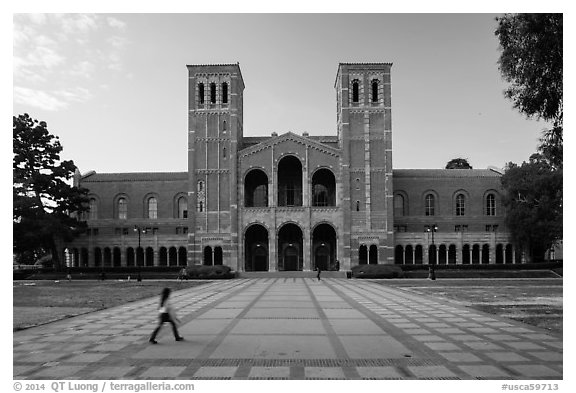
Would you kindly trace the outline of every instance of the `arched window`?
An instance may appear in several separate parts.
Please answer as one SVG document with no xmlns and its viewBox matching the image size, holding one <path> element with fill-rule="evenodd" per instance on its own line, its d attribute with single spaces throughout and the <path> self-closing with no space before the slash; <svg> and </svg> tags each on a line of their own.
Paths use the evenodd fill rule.
<svg viewBox="0 0 576 393">
<path fill-rule="evenodd" d="M 214 249 L 214 265 L 222 265 L 223 263 L 223 252 L 222 247 L 218 246 L 217 245 Z"/>
<path fill-rule="evenodd" d="M 92 198 L 89 201 L 89 218 L 90 220 L 94 220 L 98 218 L 97 203 L 96 199 Z"/>
<path fill-rule="evenodd" d="M 215 104 L 216 102 L 216 84 L 214 83 L 210 83 L 210 103 Z"/>
<path fill-rule="evenodd" d="M 359 264 L 367 264 L 368 262 L 368 249 L 366 245 L 360 245 L 359 250 Z"/>
<path fill-rule="evenodd" d="M 435 198 L 433 194 L 427 194 L 425 197 L 425 215 L 428 216 L 434 216 L 435 214 Z"/>
<path fill-rule="evenodd" d="M 456 215 L 459 216 L 464 216 L 465 214 L 465 198 L 464 194 L 458 194 L 456 197 Z"/>
<path fill-rule="evenodd" d="M 379 101 L 378 92 L 378 86 L 379 88 L 378 80 L 373 80 L 372 83 L 372 102 L 375 103 Z"/>
<path fill-rule="evenodd" d="M 223 131 L 227 131 L 227 121 L 225 120 L 223 121 L 223 125 L 222 129 Z"/>
<path fill-rule="evenodd" d="M 203 264 L 209 266 L 213 265 L 213 256 L 212 249 L 210 246 L 206 246 L 204 249 L 204 255 Z"/>
<path fill-rule="evenodd" d="M 404 212 L 405 207 L 404 202 L 404 198 L 401 194 L 396 194 L 394 197 L 394 215 L 397 216 L 404 216 L 405 214 L 405 210 Z"/>
<path fill-rule="evenodd" d="M 228 85 L 225 81 L 223 84 L 222 82 L 222 102 L 223 104 L 227 104 L 228 102 Z"/>
<path fill-rule="evenodd" d="M 357 212 L 360 211 L 360 201 L 356 201 L 356 210 Z"/>
<path fill-rule="evenodd" d="M 118 199 L 117 204 L 118 219 L 127 219 L 127 211 L 128 209 L 127 204 L 127 200 L 123 197 L 122 197 Z"/>
<path fill-rule="evenodd" d="M 352 102 L 354 103 L 358 103 L 359 101 L 359 82 L 358 80 L 354 80 L 352 83 Z"/>
<path fill-rule="evenodd" d="M 187 218 L 187 208 L 188 210 L 187 202 L 187 198 L 183 196 L 179 198 L 177 203 L 178 207 L 178 218 Z"/>
<path fill-rule="evenodd" d="M 150 197 L 147 202 L 147 210 L 148 214 L 147 214 L 149 219 L 157 219 L 158 217 L 158 208 L 157 199 L 154 197 Z"/>
<path fill-rule="evenodd" d="M 198 99 L 200 104 L 204 104 L 204 95 L 205 97 L 204 85 L 203 83 L 199 83 L 198 86 Z"/>
<path fill-rule="evenodd" d="M 496 206 L 495 195 L 491 193 L 487 195 L 486 200 L 486 215 L 491 216 L 495 216 L 496 210 Z"/>
<path fill-rule="evenodd" d="M 334 174 L 328 168 L 322 168 L 317 170 L 312 177 L 312 206 L 335 206 L 336 204 L 335 192 L 336 186 L 336 182 Z"/>
<path fill-rule="evenodd" d="M 198 210 L 199 212 L 203 212 L 204 210 L 204 203 L 203 201 L 199 201 L 198 206 Z"/>
<path fill-rule="evenodd" d="M 227 158 L 227 150 L 225 146 L 223 149 L 223 154 L 222 152 L 223 158 Z"/>
</svg>

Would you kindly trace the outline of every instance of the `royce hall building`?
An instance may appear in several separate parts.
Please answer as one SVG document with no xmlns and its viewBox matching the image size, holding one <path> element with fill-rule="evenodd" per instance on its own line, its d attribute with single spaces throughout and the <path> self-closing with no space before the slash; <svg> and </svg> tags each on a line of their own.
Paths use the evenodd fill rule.
<svg viewBox="0 0 576 393">
<path fill-rule="evenodd" d="M 146 266 L 227 265 L 237 271 L 311 271 L 318 266 L 325 270 L 348 270 L 356 264 L 450 264 L 515 263 L 521 259 L 510 243 L 503 221 L 501 173 L 496 170 L 392 169 L 391 63 L 340 63 L 336 74 L 337 124 L 335 135 L 318 136 L 290 133 L 253 137 L 243 136 L 243 101 L 244 81 L 238 64 L 188 65 L 188 171 L 169 173 L 77 173 L 74 183 L 89 189 L 90 209 L 85 218 L 88 224 L 88 232 L 66 245 L 65 256 L 70 266 Z"/>
</svg>

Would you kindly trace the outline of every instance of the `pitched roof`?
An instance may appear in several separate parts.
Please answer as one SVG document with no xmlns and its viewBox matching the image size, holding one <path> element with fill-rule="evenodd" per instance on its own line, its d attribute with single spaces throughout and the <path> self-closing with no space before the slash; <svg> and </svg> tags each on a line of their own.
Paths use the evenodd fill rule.
<svg viewBox="0 0 576 393">
<path fill-rule="evenodd" d="M 81 182 L 107 182 L 130 181 L 184 181 L 188 180 L 188 172 L 152 172 L 130 173 L 98 173 L 91 171 L 81 176 Z"/>
<path fill-rule="evenodd" d="M 404 177 L 417 177 L 440 178 L 460 178 L 483 177 L 500 177 L 503 175 L 494 169 L 393 169 L 393 177 L 397 178 Z"/>
</svg>

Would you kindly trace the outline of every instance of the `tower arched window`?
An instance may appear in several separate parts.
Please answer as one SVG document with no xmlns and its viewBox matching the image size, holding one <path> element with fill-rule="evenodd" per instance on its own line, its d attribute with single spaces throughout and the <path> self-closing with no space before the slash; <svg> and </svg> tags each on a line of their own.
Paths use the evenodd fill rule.
<svg viewBox="0 0 576 393">
<path fill-rule="evenodd" d="M 157 219 L 158 217 L 157 212 L 158 214 L 158 206 L 157 199 L 154 197 L 150 197 L 147 201 L 147 215 L 149 219 Z"/>
<path fill-rule="evenodd" d="M 223 125 L 222 129 L 223 131 L 227 131 L 227 123 L 225 119 L 223 122 Z"/>
<path fill-rule="evenodd" d="M 122 197 L 118 199 L 117 204 L 118 219 L 127 219 L 127 213 L 128 209 L 127 202 L 126 198 Z"/>
<path fill-rule="evenodd" d="M 356 210 L 357 212 L 360 211 L 360 201 L 356 201 Z"/>
<path fill-rule="evenodd" d="M 198 96 L 199 102 L 200 104 L 204 104 L 204 100 L 205 92 L 204 85 L 203 83 L 199 83 L 198 86 Z"/>
<path fill-rule="evenodd" d="M 198 210 L 199 212 L 203 212 L 204 210 L 204 203 L 203 201 L 199 201 L 198 204 Z"/>
<path fill-rule="evenodd" d="M 491 216 L 495 216 L 496 214 L 496 204 L 495 195 L 491 193 L 487 195 L 486 200 L 486 215 Z"/>
<path fill-rule="evenodd" d="M 187 198 L 183 196 L 178 199 L 177 205 L 178 203 L 178 218 L 187 218 L 188 209 Z"/>
<path fill-rule="evenodd" d="M 227 150 L 225 146 L 223 149 L 222 156 L 223 154 L 223 158 L 227 158 Z"/>
<path fill-rule="evenodd" d="M 352 83 L 352 102 L 354 103 L 358 103 L 359 101 L 359 82 L 358 80 L 354 80 Z"/>
<path fill-rule="evenodd" d="M 378 86 L 379 88 L 378 80 L 373 80 L 372 83 L 372 102 L 375 103 L 379 101 L 378 92 Z"/>
<path fill-rule="evenodd" d="M 90 220 L 94 220 L 98 218 L 97 203 L 96 199 L 92 198 L 89 201 L 89 218 Z"/>
<path fill-rule="evenodd" d="M 214 83 L 210 83 L 210 103 L 215 104 L 216 102 L 216 84 Z"/>
<path fill-rule="evenodd" d="M 223 104 L 227 104 L 228 102 L 228 84 L 229 83 L 226 82 L 222 83 L 222 102 Z"/>
<path fill-rule="evenodd" d="M 425 215 L 428 216 L 434 216 L 435 214 L 435 198 L 433 194 L 427 194 L 425 198 Z"/>
<path fill-rule="evenodd" d="M 465 198 L 464 194 L 458 194 L 456 197 L 456 215 L 459 216 L 464 216 L 465 214 Z"/>
</svg>

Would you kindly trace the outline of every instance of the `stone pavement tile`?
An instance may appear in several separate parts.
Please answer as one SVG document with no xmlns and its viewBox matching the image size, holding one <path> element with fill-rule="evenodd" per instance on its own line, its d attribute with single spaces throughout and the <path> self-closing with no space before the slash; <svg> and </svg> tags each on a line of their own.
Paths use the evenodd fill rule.
<svg viewBox="0 0 576 393">
<path fill-rule="evenodd" d="M 345 379 L 344 371 L 339 367 L 305 367 L 305 378 L 326 379 Z"/>
<path fill-rule="evenodd" d="M 108 356 L 108 354 L 88 353 L 84 353 L 71 357 L 73 358 L 67 359 L 66 360 L 67 362 L 76 363 L 92 363 L 97 362 L 102 359 Z"/>
<path fill-rule="evenodd" d="M 386 333 L 380 327 L 370 320 L 366 318 L 361 319 L 356 319 L 352 320 L 348 319 L 329 319 L 329 322 L 336 334 L 341 335 L 353 334 L 360 335 L 373 335 Z"/>
<path fill-rule="evenodd" d="M 204 335 L 202 334 L 213 335 L 218 334 L 227 327 L 232 321 L 228 319 L 193 319 L 193 320 L 182 325 L 178 327 L 179 332 L 183 337 L 189 334 L 198 335 Z M 165 330 L 172 334 L 170 325 L 166 324 L 162 329 L 161 332 Z M 151 335 L 151 329 L 149 333 Z"/>
<path fill-rule="evenodd" d="M 13 377 L 14 379 L 18 379 L 17 377 L 21 375 L 27 375 L 31 370 L 35 369 L 39 366 L 37 365 L 22 365 L 18 366 L 13 366 Z"/>
<path fill-rule="evenodd" d="M 435 351 L 455 351 L 462 350 L 462 348 L 452 343 L 442 342 L 428 342 L 430 343 L 425 343 L 423 344 Z"/>
<path fill-rule="evenodd" d="M 407 368 L 415 377 L 420 378 L 457 378 L 457 375 L 444 366 L 408 366 Z"/>
<path fill-rule="evenodd" d="M 356 310 L 352 309 L 324 309 L 323 311 L 327 318 L 333 319 L 334 318 L 354 319 L 361 318 L 365 318 L 364 314 Z"/>
<path fill-rule="evenodd" d="M 214 307 L 216 309 L 225 308 L 223 309 L 234 308 L 244 308 L 249 305 L 252 301 L 242 301 L 230 300 L 219 304 Z"/>
<path fill-rule="evenodd" d="M 382 367 L 356 367 L 356 369 L 361 378 L 370 379 L 402 379 L 403 375 L 394 367 L 390 366 L 384 366 Z"/>
<path fill-rule="evenodd" d="M 416 323 L 396 323 L 394 324 L 397 328 L 402 329 L 409 329 L 414 328 L 418 326 Z"/>
<path fill-rule="evenodd" d="M 555 337 L 546 334 L 540 333 L 535 333 L 531 334 L 521 334 L 520 336 L 524 339 L 534 341 L 542 341 L 555 340 Z"/>
<path fill-rule="evenodd" d="M 489 322 L 485 324 L 492 327 L 508 327 L 515 326 L 511 324 L 506 322 L 496 321 L 498 322 Z"/>
<path fill-rule="evenodd" d="M 395 324 L 406 323 L 410 323 L 411 321 L 405 318 L 387 318 L 387 321 L 391 323 L 397 325 Z"/>
<path fill-rule="evenodd" d="M 251 307 L 256 308 L 296 308 L 300 309 L 305 308 L 313 308 L 316 306 L 309 301 L 300 301 L 296 302 L 289 300 L 274 301 L 266 300 L 261 300 L 257 302 Z"/>
<path fill-rule="evenodd" d="M 544 351 L 542 352 L 529 352 L 530 355 L 544 361 L 555 362 L 562 362 L 563 360 L 563 354 L 558 352 Z"/>
<path fill-rule="evenodd" d="M 345 303 L 341 301 L 320 301 L 322 302 L 318 302 L 319 306 L 324 309 L 333 309 L 331 308 L 338 309 L 352 309 L 352 307 L 346 303 Z"/>
<path fill-rule="evenodd" d="M 319 318 L 318 312 L 314 309 L 286 309 L 264 308 L 252 308 L 246 313 L 245 318 Z M 205 318 L 206 313 L 207 314 L 211 312 L 209 311 L 198 318 Z"/>
<path fill-rule="evenodd" d="M 177 377 L 183 370 L 184 372 L 185 367 L 175 366 L 167 366 L 163 367 L 157 366 L 153 366 L 146 369 L 142 374 L 141 372 L 140 377 L 154 379 L 165 379 Z"/>
<path fill-rule="evenodd" d="M 431 331 L 421 328 L 411 328 L 409 329 L 402 329 L 402 331 L 404 334 L 411 335 L 431 335 L 432 333 Z"/>
<path fill-rule="evenodd" d="M 237 366 L 210 367 L 205 366 L 199 368 L 194 374 L 194 378 L 233 378 L 238 368 Z"/>
<path fill-rule="evenodd" d="M 533 331 L 523 327 L 512 326 L 514 327 L 502 327 L 501 330 L 511 333 L 533 333 Z"/>
<path fill-rule="evenodd" d="M 112 367 L 106 366 L 102 366 L 93 371 L 90 375 L 85 376 L 86 379 L 111 379 L 122 378 L 132 371 L 135 367 L 127 366 L 118 366 Z"/>
<path fill-rule="evenodd" d="M 232 319 L 237 317 L 243 309 L 212 309 L 198 316 L 198 319 Z"/>
<path fill-rule="evenodd" d="M 413 338 L 419 341 L 424 342 L 429 342 L 440 341 L 444 342 L 446 340 L 445 339 L 439 336 L 435 335 L 417 335 L 413 336 Z"/>
<path fill-rule="evenodd" d="M 457 328 L 446 328 L 444 329 L 435 329 L 438 331 L 444 334 L 452 336 L 453 335 L 458 335 L 465 334 L 465 331 L 462 330 Z"/>
<path fill-rule="evenodd" d="M 17 345 L 19 344 L 17 344 L 13 346 L 14 350 L 16 350 L 20 352 L 27 352 L 32 351 L 39 350 L 48 346 L 50 344 L 44 343 L 28 343 L 24 344 Z"/>
<path fill-rule="evenodd" d="M 467 330 L 469 330 L 475 333 L 482 334 L 493 334 L 498 333 L 498 330 L 492 328 L 486 327 L 472 327 Z"/>
<path fill-rule="evenodd" d="M 508 378 L 511 376 L 500 368 L 490 365 L 463 365 L 457 367 L 472 377 L 479 378 Z"/>
<path fill-rule="evenodd" d="M 482 337 L 475 335 L 465 334 L 461 334 L 463 335 L 452 335 L 449 337 L 453 340 L 460 341 L 466 341 L 464 342 L 473 341 L 482 341 L 483 339 Z"/>
<path fill-rule="evenodd" d="M 528 360 L 524 357 L 519 355 L 519 354 L 512 352 L 486 352 L 485 355 L 493 359 L 498 362 L 515 362 L 526 361 Z"/>
<path fill-rule="evenodd" d="M 67 353 L 57 352 L 32 352 L 24 357 L 19 359 L 20 362 L 31 363 L 42 363 L 59 360 L 68 355 Z"/>
<path fill-rule="evenodd" d="M 543 343 L 547 346 L 548 346 L 562 350 L 563 348 L 563 343 L 560 339 L 560 341 L 550 341 Z"/>
<path fill-rule="evenodd" d="M 141 350 L 133 354 L 131 358 L 138 359 L 193 359 L 200 355 L 202 351 L 216 336 L 199 335 L 197 336 L 186 336 L 185 341 L 177 342 L 174 341 L 173 336 L 168 339 L 160 337 L 156 339 L 160 342 L 156 345 L 148 343 L 147 339 L 143 341 Z"/>
<path fill-rule="evenodd" d="M 154 328 L 152 326 L 147 332 L 140 335 L 134 335 L 116 336 L 110 339 L 109 342 L 112 343 L 131 343 L 139 341 L 143 341 L 146 337 L 146 340 L 148 337 L 152 332 Z"/>
<path fill-rule="evenodd" d="M 544 350 L 545 348 L 532 342 L 519 341 L 517 342 L 511 341 L 513 342 L 506 342 L 505 344 L 510 347 L 514 348 L 516 350 Z"/>
<path fill-rule="evenodd" d="M 69 377 L 82 370 L 85 366 L 57 365 L 52 367 L 45 367 L 31 375 L 32 379 L 48 378 L 49 379 L 60 379 L 64 378 L 69 379 Z"/>
<path fill-rule="evenodd" d="M 462 363 L 479 362 L 483 361 L 480 358 L 473 354 L 468 352 L 437 352 L 442 356 L 451 362 L 458 363 Z"/>
<path fill-rule="evenodd" d="M 232 359 L 243 358 L 266 359 L 333 359 L 337 358 L 335 351 L 330 343 L 329 338 L 324 335 L 257 335 L 253 336 L 243 335 L 233 335 L 229 334 L 222 341 L 214 351 L 210 357 L 214 359 Z"/>
<path fill-rule="evenodd" d="M 349 357 L 360 359 L 393 359 L 404 358 L 408 355 L 412 355 L 412 351 L 407 348 L 399 341 L 390 336 L 377 335 L 379 336 L 341 336 L 339 337 Z"/>
<path fill-rule="evenodd" d="M 516 341 L 521 339 L 517 337 L 512 335 L 506 334 L 487 334 L 483 336 L 488 340 L 501 341 L 505 342 L 512 341 Z"/>
<path fill-rule="evenodd" d="M 523 376 L 529 378 L 549 378 L 562 377 L 562 374 L 544 365 L 538 364 L 530 364 L 528 365 L 509 365 L 508 367 L 516 371 Z"/>
<path fill-rule="evenodd" d="M 128 345 L 130 345 L 127 343 L 104 343 L 106 344 L 97 345 L 90 349 L 91 351 L 100 352 L 116 352 L 120 351 Z"/>
<path fill-rule="evenodd" d="M 472 342 L 464 342 L 465 345 L 473 349 L 478 350 L 484 351 L 485 350 L 501 350 L 505 349 L 503 348 L 502 347 L 487 341 L 476 341 Z"/>
<path fill-rule="evenodd" d="M 252 367 L 249 374 L 249 378 L 257 378 L 261 379 L 274 378 L 290 378 L 290 368 L 282 366 L 283 367 Z"/>
<path fill-rule="evenodd" d="M 479 326 L 479 324 L 474 322 L 457 322 L 453 324 L 460 328 L 475 328 Z"/>
<path fill-rule="evenodd" d="M 263 319 L 244 319 L 239 321 L 235 327 L 230 332 L 230 334 L 308 334 L 325 335 L 326 331 L 320 319 L 273 319 L 269 320 Z"/>
</svg>

